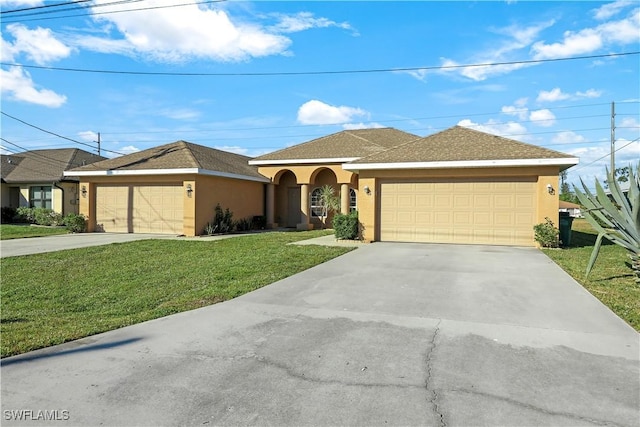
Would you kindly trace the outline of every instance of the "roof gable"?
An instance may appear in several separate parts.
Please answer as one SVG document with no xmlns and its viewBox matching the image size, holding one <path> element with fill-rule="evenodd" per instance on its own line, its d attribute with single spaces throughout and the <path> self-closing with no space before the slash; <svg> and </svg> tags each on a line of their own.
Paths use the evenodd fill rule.
<svg viewBox="0 0 640 427">
<path fill-rule="evenodd" d="M 373 154 L 394 146 L 419 138 L 419 136 L 391 128 L 373 128 L 371 129 L 347 130 L 339 132 L 257 157 L 251 160 L 249 164 L 257 164 L 276 163 L 280 161 L 311 160 L 324 160 L 347 161 Z"/>
<path fill-rule="evenodd" d="M 65 148 L 63 149 L 52 149 L 34 150 L 8 155 L 2 155 L 0 162 L 2 165 L 1 170 L 3 182 L 10 183 L 18 183 L 55 182 L 63 180 L 76 180 L 72 176 L 64 176 L 64 171 L 88 164 L 105 159 L 106 158 L 77 148 Z"/>
<path fill-rule="evenodd" d="M 136 174 L 150 173 L 154 171 L 158 173 L 168 173 L 173 170 L 178 172 L 187 170 L 191 173 L 214 173 L 220 175 L 229 175 L 241 177 L 248 177 L 262 180 L 266 178 L 259 174 L 256 168 L 248 164 L 249 157 L 203 146 L 184 141 L 179 141 L 114 158 L 101 161 L 72 170 L 82 176 L 103 175 L 107 173 Z"/>
<path fill-rule="evenodd" d="M 411 163 L 418 164 L 438 164 L 450 162 L 465 163 L 486 162 L 488 167 L 491 163 L 526 161 L 531 160 L 546 160 L 550 163 L 557 164 L 563 160 L 571 159 L 577 160 L 568 164 L 575 164 L 578 160 L 571 155 L 510 139 L 459 126 L 455 126 L 438 133 L 406 143 L 372 155 L 356 160 L 351 163 L 357 170 L 356 165 L 389 164 Z"/>
</svg>

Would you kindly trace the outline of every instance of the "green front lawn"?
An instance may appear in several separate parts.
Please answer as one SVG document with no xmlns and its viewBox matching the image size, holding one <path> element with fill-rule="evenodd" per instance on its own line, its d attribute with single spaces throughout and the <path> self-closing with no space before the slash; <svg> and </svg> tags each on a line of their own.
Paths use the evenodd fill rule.
<svg viewBox="0 0 640 427">
<path fill-rule="evenodd" d="M 52 235 L 67 234 L 68 230 L 64 227 L 45 227 L 26 225 L 0 224 L 0 239 L 3 240 L 33 237 L 40 237 Z"/>
<path fill-rule="evenodd" d="M 585 278 L 585 269 L 592 252 L 597 234 L 584 219 L 577 219 L 573 222 L 572 231 L 571 246 L 565 249 L 557 250 L 544 249 L 545 253 L 591 293 L 606 305 L 614 312 L 637 330 L 640 331 L 640 287 L 635 282 L 631 270 L 625 263 L 630 261 L 624 249 L 605 240 L 595 265 L 588 278 Z"/>
<path fill-rule="evenodd" d="M 328 234 L 327 230 L 304 232 L 274 232 L 221 240 L 148 240 L 2 259 L 2 284 L 0 292 L 1 318 L 1 357 L 18 354 L 175 313 L 200 307 L 231 299 L 299 272 L 348 252 L 352 248 L 288 245 L 288 243 Z"/>
</svg>

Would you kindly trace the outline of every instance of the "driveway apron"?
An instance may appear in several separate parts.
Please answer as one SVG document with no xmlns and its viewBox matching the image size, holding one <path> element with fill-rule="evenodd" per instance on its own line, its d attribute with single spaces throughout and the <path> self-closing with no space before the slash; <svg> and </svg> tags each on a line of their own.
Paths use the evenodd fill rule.
<svg viewBox="0 0 640 427">
<path fill-rule="evenodd" d="M 640 402 L 639 335 L 535 248 L 375 243 L 236 299 L 11 358 L 2 360 L 2 425 L 42 424 L 43 417 L 58 417 L 60 425 L 431 425 L 595 425 L 638 426 Z"/>
</svg>

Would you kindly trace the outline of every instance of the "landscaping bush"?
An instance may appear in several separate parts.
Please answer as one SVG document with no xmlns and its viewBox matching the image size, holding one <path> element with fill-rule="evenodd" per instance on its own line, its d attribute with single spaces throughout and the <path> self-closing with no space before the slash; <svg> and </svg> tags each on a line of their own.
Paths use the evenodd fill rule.
<svg viewBox="0 0 640 427">
<path fill-rule="evenodd" d="M 232 219 L 233 217 L 233 213 L 227 207 L 224 211 L 219 203 L 215 206 L 214 215 L 214 221 L 207 224 L 204 230 L 204 234 L 211 235 L 217 233 L 228 233 L 233 231 L 235 225 Z"/>
<path fill-rule="evenodd" d="M 59 226 L 63 224 L 63 219 L 62 215 L 56 212 L 51 209 L 43 208 L 35 208 L 34 211 L 35 223 L 39 225 L 48 226 Z"/>
<path fill-rule="evenodd" d="M 238 231 L 249 231 L 253 229 L 253 223 L 252 218 L 246 218 L 238 220 L 235 224 L 235 229 Z"/>
<path fill-rule="evenodd" d="M 555 248 L 559 247 L 559 229 L 555 227 L 553 222 L 547 217 L 545 219 L 545 223 L 541 223 L 534 226 L 534 240 L 539 243 L 542 247 L 551 248 Z"/>
<path fill-rule="evenodd" d="M 81 233 L 86 231 L 86 219 L 84 215 L 80 214 L 69 214 L 64 218 L 63 222 L 67 230 L 73 233 Z"/>
<path fill-rule="evenodd" d="M 255 216 L 252 218 L 253 228 L 257 230 L 261 230 L 266 228 L 266 217 L 264 216 Z"/>
<path fill-rule="evenodd" d="M 334 216 L 332 225 L 337 239 L 347 239 L 351 240 L 359 238 L 359 224 L 357 210 L 347 214 L 336 213 Z"/>
<path fill-rule="evenodd" d="M 33 208 L 27 207 L 19 207 L 16 211 L 17 217 L 19 222 L 35 223 L 35 212 Z"/>
<path fill-rule="evenodd" d="M 13 222 L 15 217 L 17 213 L 15 208 L 9 207 L 2 207 L 1 210 L 1 216 L 0 223 L 5 224 Z"/>
</svg>

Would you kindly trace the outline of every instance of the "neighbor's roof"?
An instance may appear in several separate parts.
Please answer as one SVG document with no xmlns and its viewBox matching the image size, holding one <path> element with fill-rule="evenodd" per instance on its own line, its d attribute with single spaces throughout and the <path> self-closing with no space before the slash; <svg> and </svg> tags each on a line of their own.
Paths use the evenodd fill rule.
<svg viewBox="0 0 640 427">
<path fill-rule="evenodd" d="M 14 154 L 2 155 L 0 160 L 1 168 L 0 166 L 2 182 L 9 183 L 28 183 L 57 182 L 63 180 L 77 180 L 77 177 L 63 175 L 64 171 L 105 159 L 106 158 L 77 148 L 65 148 L 61 149 L 52 149 L 32 150 Z"/>
<path fill-rule="evenodd" d="M 580 209 L 581 207 L 580 205 L 573 203 L 561 200 L 559 200 L 559 208 L 562 209 Z"/>
<path fill-rule="evenodd" d="M 248 164 L 249 157 L 182 141 L 172 143 L 156 147 L 74 169 L 72 173 L 82 176 L 111 175 L 148 175 L 192 173 L 262 181 L 268 182 L 267 178 L 257 172 L 257 168 Z"/>
<path fill-rule="evenodd" d="M 391 128 L 371 128 L 373 129 L 346 130 L 257 157 L 251 160 L 250 164 L 258 165 L 263 164 L 294 163 L 343 162 L 352 160 L 382 151 L 391 147 L 411 141 L 419 138 L 419 136 Z"/>
<path fill-rule="evenodd" d="M 395 168 L 464 167 L 509 166 L 542 165 L 547 164 L 566 166 L 576 165 L 578 161 L 576 157 L 556 151 L 459 126 L 455 126 L 438 133 L 403 144 L 375 154 L 356 160 L 345 166 L 349 170 Z"/>
</svg>

